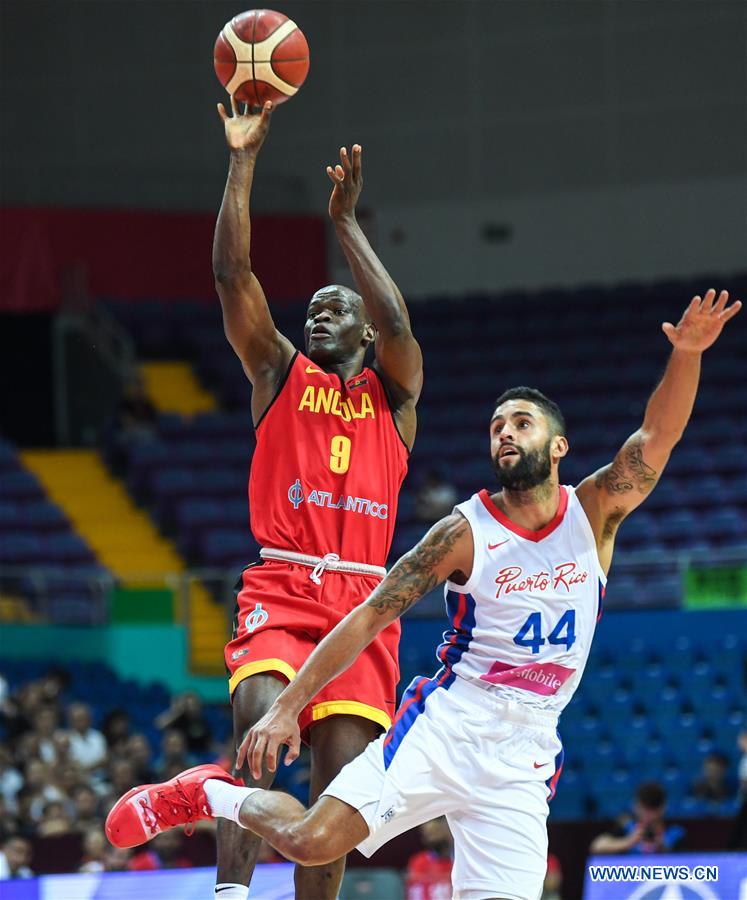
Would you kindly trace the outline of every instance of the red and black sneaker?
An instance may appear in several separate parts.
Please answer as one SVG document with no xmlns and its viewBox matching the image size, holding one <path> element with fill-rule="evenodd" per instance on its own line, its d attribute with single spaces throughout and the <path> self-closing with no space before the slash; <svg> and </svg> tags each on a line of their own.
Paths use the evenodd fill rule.
<svg viewBox="0 0 747 900">
<path fill-rule="evenodd" d="M 120 798 L 108 814 L 105 827 L 108 839 L 117 848 L 129 848 L 143 844 L 161 832 L 185 824 L 187 835 L 193 833 L 195 821 L 213 817 L 204 789 L 205 782 L 212 778 L 243 787 L 242 783 L 217 765 L 201 765 L 186 770 L 165 783 L 141 785 L 132 789 Z"/>
</svg>

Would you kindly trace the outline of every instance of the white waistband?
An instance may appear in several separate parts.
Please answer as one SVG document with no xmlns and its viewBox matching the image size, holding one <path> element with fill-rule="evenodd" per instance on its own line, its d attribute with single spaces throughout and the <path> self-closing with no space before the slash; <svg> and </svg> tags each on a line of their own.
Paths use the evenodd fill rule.
<svg viewBox="0 0 747 900">
<path fill-rule="evenodd" d="M 260 558 L 288 562 L 313 567 L 309 578 L 317 584 L 321 584 L 321 576 L 326 569 L 349 574 L 361 574 L 370 575 L 382 578 L 387 574 L 384 567 L 343 560 L 337 554 L 329 553 L 321 557 L 303 554 L 294 551 L 271 548 L 260 548 Z"/>
<path fill-rule="evenodd" d="M 486 684 L 457 675 L 450 691 L 458 696 L 462 695 L 481 705 L 489 704 L 502 719 L 525 725 L 531 725 L 556 730 L 559 716 L 555 711 L 538 709 L 501 696 L 498 690 Z"/>
</svg>

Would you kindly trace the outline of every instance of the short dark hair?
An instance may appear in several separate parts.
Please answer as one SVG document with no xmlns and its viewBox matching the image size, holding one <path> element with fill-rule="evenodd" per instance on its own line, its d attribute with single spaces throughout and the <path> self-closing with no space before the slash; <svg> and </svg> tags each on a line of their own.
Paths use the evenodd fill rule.
<svg viewBox="0 0 747 900">
<path fill-rule="evenodd" d="M 638 786 L 635 796 L 637 801 L 644 807 L 649 810 L 661 809 L 666 804 L 666 791 L 658 782 L 644 782 Z"/>
<path fill-rule="evenodd" d="M 493 407 L 494 411 L 505 402 L 518 399 L 528 400 L 539 406 L 550 423 L 554 435 L 566 435 L 566 425 L 564 417 L 558 405 L 538 389 L 525 386 L 518 386 L 507 390 L 497 398 Z"/>
</svg>

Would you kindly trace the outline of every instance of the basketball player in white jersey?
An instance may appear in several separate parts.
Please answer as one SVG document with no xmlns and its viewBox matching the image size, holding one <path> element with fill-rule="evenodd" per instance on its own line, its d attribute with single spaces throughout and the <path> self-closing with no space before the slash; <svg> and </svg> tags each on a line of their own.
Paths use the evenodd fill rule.
<svg viewBox="0 0 747 900">
<path fill-rule="evenodd" d="M 600 609 L 615 536 L 621 521 L 646 498 L 657 482 L 690 417 L 697 390 L 702 355 L 742 305 L 712 291 L 693 299 L 678 325 L 662 325 L 674 348 L 663 378 L 648 403 L 642 427 L 627 440 L 612 462 L 574 487 L 559 484 L 558 465 L 569 449 L 559 407 L 534 388 L 513 388 L 498 398 L 490 424 L 491 454 L 501 491 L 477 493 L 434 526 L 416 547 L 399 560 L 378 588 L 325 638 L 239 749 L 239 766 L 246 754 L 256 779 L 264 763 L 274 772 L 279 746 L 289 744 L 286 763 L 299 755 L 299 711 L 333 678 L 345 669 L 385 626 L 444 580 L 450 627 L 436 653 L 442 668 L 432 677 L 416 678 L 407 690 L 391 729 L 347 765 L 309 811 L 289 795 L 241 786 L 216 766 L 199 766 L 164 784 L 135 787 L 118 802 L 107 819 L 107 834 L 116 846 L 134 846 L 170 827 L 208 817 L 225 817 L 262 836 L 285 856 L 304 865 L 318 865 L 340 857 L 356 846 L 368 857 L 395 835 L 445 813 L 455 840 L 454 897 L 464 900 L 537 900 L 541 893 L 547 858 L 546 817 L 562 765 L 563 751 L 555 725 L 582 676 Z"/>
</svg>

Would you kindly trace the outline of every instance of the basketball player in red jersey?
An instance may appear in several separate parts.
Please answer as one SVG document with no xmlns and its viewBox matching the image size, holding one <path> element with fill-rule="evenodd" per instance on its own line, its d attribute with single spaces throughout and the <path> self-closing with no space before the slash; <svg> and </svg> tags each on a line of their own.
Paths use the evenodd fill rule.
<svg viewBox="0 0 747 900">
<path fill-rule="evenodd" d="M 249 200 L 257 156 L 269 129 L 272 105 L 266 102 L 260 114 L 240 114 L 232 97 L 231 115 L 218 105 L 231 155 L 227 182 L 215 232 L 213 265 L 227 336 L 253 386 L 252 411 L 257 440 L 249 486 L 251 524 L 263 561 L 244 570 L 239 586 L 233 636 L 225 651 L 233 709 L 235 742 L 238 748 L 249 728 L 263 716 L 320 640 L 379 584 L 391 543 L 399 492 L 416 432 L 416 405 L 422 385 L 422 359 L 401 294 L 368 243 L 355 218 L 355 207 L 362 187 L 361 146 L 340 150 L 340 164 L 326 169 L 333 185 L 328 209 L 360 294 L 338 284 L 319 289 L 310 300 L 305 327 L 305 355 L 276 330 L 263 290 L 251 266 Z M 393 623 L 341 678 L 334 681 L 305 708 L 300 725 L 311 749 L 311 799 L 312 803 L 343 767 L 388 725 L 394 710 L 399 626 Z M 218 873 L 216 895 L 221 900 L 245 899 L 260 840 L 232 823 L 221 821 L 218 833 Z M 344 858 L 324 866 L 296 870 L 296 897 L 306 900 L 336 897 L 344 868 Z M 274 776 L 266 771 L 258 782 L 244 771 L 246 785 L 269 786 Z M 373 368 L 364 368 L 364 355 L 372 343 L 376 352 Z"/>
</svg>

